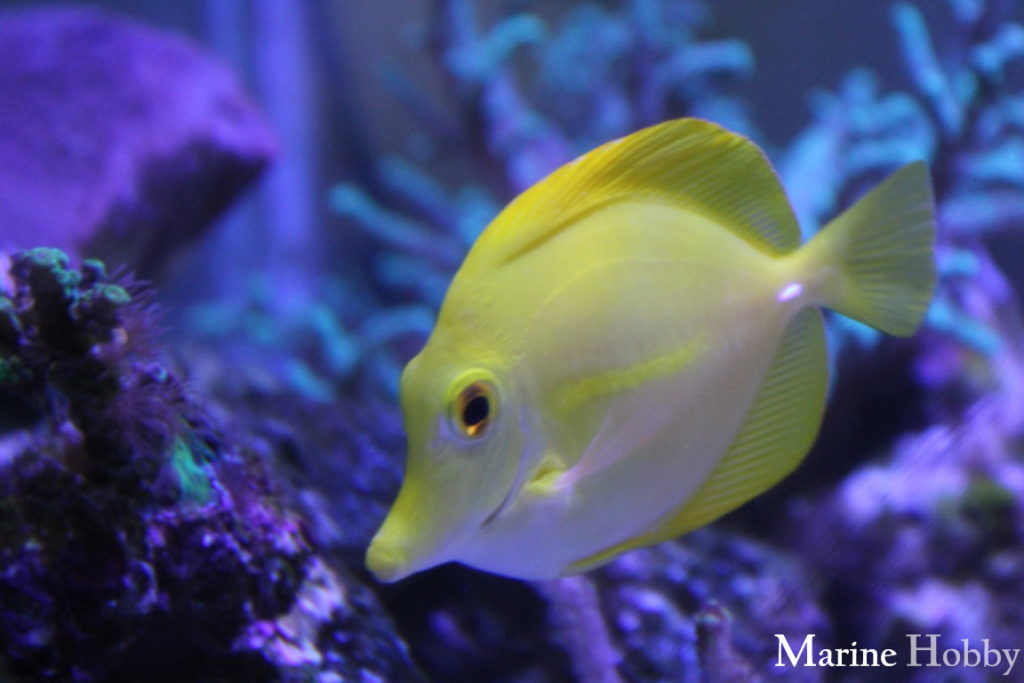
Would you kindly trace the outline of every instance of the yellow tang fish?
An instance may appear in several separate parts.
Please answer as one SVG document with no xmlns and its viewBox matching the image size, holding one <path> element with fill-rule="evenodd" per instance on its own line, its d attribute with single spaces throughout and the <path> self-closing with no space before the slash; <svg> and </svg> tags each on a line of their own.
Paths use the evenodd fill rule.
<svg viewBox="0 0 1024 683">
<path fill-rule="evenodd" d="M 450 560 L 521 579 L 552 578 L 594 568 L 624 551 L 677 537 L 717 518 L 774 485 L 797 466 L 813 443 L 825 409 L 827 373 L 821 306 L 828 307 L 892 335 L 906 336 L 916 330 L 934 291 L 934 210 L 927 167 L 921 161 L 901 168 L 801 247 L 797 221 L 771 164 L 752 142 L 706 121 L 684 119 L 665 122 L 602 146 L 557 170 L 512 201 L 479 237 L 452 281 L 429 341 L 402 373 L 400 393 L 408 444 L 407 469 L 398 499 L 367 550 L 366 565 L 382 581 L 393 581 Z"/>
</svg>

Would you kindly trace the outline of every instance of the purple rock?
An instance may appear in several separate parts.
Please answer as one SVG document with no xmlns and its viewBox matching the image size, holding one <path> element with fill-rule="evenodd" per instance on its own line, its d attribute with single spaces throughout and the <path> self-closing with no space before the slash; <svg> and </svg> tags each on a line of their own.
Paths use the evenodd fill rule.
<svg viewBox="0 0 1024 683">
<path fill-rule="evenodd" d="M 150 272 L 169 249 L 199 234 L 266 166 L 276 153 L 276 144 L 261 113 L 243 91 L 235 74 L 215 57 L 180 36 L 145 26 L 104 11 L 69 6 L 0 12 L 0 250 L 46 246 L 58 247 L 77 255 L 100 256 L 112 263 L 127 263 L 138 271 Z"/>
<path fill-rule="evenodd" d="M 9 289 L 0 290 L 0 680 L 135 681 L 418 681 L 423 680 L 379 603 L 365 586 L 311 542 L 304 522 L 290 507 L 269 466 L 272 453 L 264 442 L 214 423 L 206 405 L 165 362 L 155 339 L 155 315 L 147 292 L 125 276 L 110 278 L 101 263 L 89 260 L 76 269 L 63 251 L 39 248 L 13 255 Z"/>
</svg>

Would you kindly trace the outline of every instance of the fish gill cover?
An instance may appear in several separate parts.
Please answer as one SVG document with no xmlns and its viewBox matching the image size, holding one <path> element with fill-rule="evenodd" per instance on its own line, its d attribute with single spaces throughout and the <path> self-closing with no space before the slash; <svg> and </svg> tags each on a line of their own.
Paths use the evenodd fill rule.
<svg viewBox="0 0 1024 683">
<path fill-rule="evenodd" d="M 518 12 L 466 0 L 440 0 L 423 7 L 423 22 L 397 27 L 409 52 L 371 61 L 393 98 L 385 106 L 409 110 L 417 122 L 403 154 L 381 151 L 363 102 L 332 103 L 346 136 L 344 178 L 317 199 L 337 217 L 321 223 L 300 205 L 316 154 L 289 103 L 311 103 L 286 85 L 363 68 L 343 59 L 361 7 L 311 3 L 307 15 L 287 3 L 210 3 L 206 17 L 219 44 L 260 40 L 257 78 L 292 170 L 268 182 L 269 228 L 238 217 L 178 270 L 223 285 L 222 295 L 171 319 L 171 364 L 154 348 L 137 289 L 93 264 L 38 250 L 17 255 L 0 304 L 0 517 L 3 565 L 0 676 L 96 680 L 116 674 L 155 676 L 179 654 L 197 669 L 166 668 L 164 681 L 199 672 L 208 680 L 329 678 L 465 680 L 825 680 L 833 675 L 823 668 L 775 668 L 779 632 L 796 644 L 812 632 L 821 647 L 895 647 L 905 662 L 906 633 L 939 633 L 949 644 L 988 638 L 994 648 L 1021 647 L 1024 549 L 1024 337 L 1018 301 L 1024 185 L 1024 34 L 1018 5 L 1004 0 L 871 3 L 900 53 L 906 79 L 853 66 L 834 87 L 810 93 L 808 121 L 791 140 L 776 140 L 741 93 L 771 87 L 773 72 L 753 47 L 759 26 L 734 24 L 746 39 L 709 38 L 726 3 L 631 1 L 609 3 L 517 4 Z M 402 364 L 424 340 L 451 277 L 474 238 L 507 200 L 549 171 L 608 139 L 678 115 L 706 117 L 760 142 L 775 163 L 804 229 L 811 233 L 895 167 L 916 158 L 929 161 L 937 194 L 939 287 L 922 332 L 911 340 L 885 341 L 838 315 L 828 322 L 836 378 L 822 439 L 793 478 L 724 520 L 677 541 L 629 553 L 596 572 L 559 582 L 528 585 L 449 565 L 385 588 L 375 585 L 362 567 L 362 552 L 398 488 L 405 445 L 394 397 Z M 319 93 L 322 101 L 349 97 L 351 78 Z M 921 671 L 899 667 L 870 672 L 897 681 Z M 441 75 L 439 89 L 421 85 L 422 67 Z M 981 667 L 953 672 L 967 680 L 987 680 Z"/>
</svg>

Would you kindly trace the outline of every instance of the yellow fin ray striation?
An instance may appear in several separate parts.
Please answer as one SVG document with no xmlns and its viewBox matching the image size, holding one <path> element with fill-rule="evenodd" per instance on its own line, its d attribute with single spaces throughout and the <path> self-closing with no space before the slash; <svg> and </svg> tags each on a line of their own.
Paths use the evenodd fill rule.
<svg viewBox="0 0 1024 683">
<path fill-rule="evenodd" d="M 800 245 L 799 227 L 783 189 L 769 161 L 752 141 L 701 119 L 678 119 L 647 128 L 628 137 L 607 143 L 559 169 L 518 197 L 488 226 L 469 255 L 467 263 L 478 260 L 481 267 L 493 267 L 512 260 L 532 250 L 572 226 L 585 214 L 619 201 L 636 200 L 664 203 L 707 217 L 773 256 L 789 253 Z"/>
<path fill-rule="evenodd" d="M 897 336 L 908 336 L 916 330 L 931 300 L 936 278 L 934 258 L 935 223 L 934 204 L 927 167 L 923 161 L 902 167 L 831 222 L 806 247 L 807 272 L 830 270 L 834 276 L 824 284 L 823 304 L 879 330 Z"/>
<path fill-rule="evenodd" d="M 624 551 L 672 539 L 711 522 L 776 484 L 797 466 L 813 443 L 824 411 L 827 382 L 827 358 L 821 314 L 815 309 L 805 309 L 790 323 L 775 359 L 737 435 L 727 452 L 695 494 L 683 506 L 667 515 L 653 530 L 605 549 L 570 566 L 569 574 L 601 565 Z"/>
</svg>

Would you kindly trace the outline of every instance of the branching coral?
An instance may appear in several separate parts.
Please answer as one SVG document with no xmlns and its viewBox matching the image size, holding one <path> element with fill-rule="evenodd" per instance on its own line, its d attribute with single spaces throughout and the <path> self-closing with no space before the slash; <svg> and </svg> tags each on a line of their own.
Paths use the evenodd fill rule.
<svg viewBox="0 0 1024 683">
<path fill-rule="evenodd" d="M 307 402 L 324 405 L 333 403 L 341 397 L 356 394 L 366 397 L 391 396 L 397 389 L 401 362 L 430 331 L 434 316 L 426 306 L 412 304 L 374 310 L 375 296 L 352 283 L 332 278 L 325 278 L 310 287 L 312 297 L 286 309 L 276 306 L 273 300 L 276 292 L 268 280 L 260 280 L 236 299 L 211 301 L 191 309 L 188 324 L 193 344 L 188 347 L 194 352 L 216 348 L 220 356 L 232 358 L 232 373 L 246 381 L 234 387 L 239 392 L 249 391 L 270 395 L 297 395 Z"/>
<path fill-rule="evenodd" d="M 999 340 L 971 311 L 963 286 L 970 281 L 991 282 L 981 262 L 987 262 L 979 237 L 1009 228 L 1024 219 L 1024 157 L 1014 152 L 1023 145 L 1024 121 L 1020 104 L 1024 89 L 1020 76 L 1024 53 L 1024 26 L 1008 21 L 1009 3 L 995 2 L 951 3 L 958 38 L 938 51 L 920 10 L 910 3 L 895 3 L 891 16 L 916 93 L 881 94 L 877 77 L 863 69 L 851 72 L 836 94 L 818 94 L 813 102 L 815 121 L 802 132 L 781 159 L 780 169 L 804 228 L 813 231 L 881 174 L 916 158 L 930 161 L 938 203 L 940 288 L 926 322 L 929 326 L 974 352 L 990 355 Z M 878 337 L 863 327 L 844 320 L 841 329 L 873 342 Z"/>
<path fill-rule="evenodd" d="M 437 308 L 447 282 L 472 240 L 500 205 L 494 194 L 506 199 L 555 167 L 599 143 L 667 117 L 688 114 L 708 117 L 749 135 L 757 131 L 738 100 L 721 94 L 720 83 L 750 74 L 754 63 L 742 41 L 699 42 L 695 36 L 706 16 L 700 3 L 667 4 L 637 0 L 614 11 L 587 4 L 574 5 L 551 29 L 538 15 L 513 15 L 482 32 L 468 2 L 440 2 L 431 45 L 449 77 L 451 99 L 458 103 L 463 120 L 438 123 L 435 114 L 424 114 L 423 123 L 437 138 L 430 148 L 487 160 L 491 167 L 489 187 L 472 182 L 453 192 L 444 190 L 428 172 L 405 161 L 387 158 L 378 165 L 371 192 L 355 184 L 338 185 L 330 194 L 331 207 L 382 243 L 373 258 L 377 286 L 413 298 L 420 318 Z M 820 93 L 812 100 L 814 120 L 779 157 L 780 172 L 808 237 L 883 174 L 901 164 L 924 157 L 932 164 L 942 229 L 938 260 L 943 282 L 927 324 L 974 352 L 990 353 L 994 339 L 963 302 L 957 285 L 965 278 L 985 278 L 977 264 L 978 236 L 1005 228 L 1022 218 L 1024 173 L 1017 150 L 1024 127 L 1019 71 L 1024 48 L 1024 28 L 1006 20 L 1007 3 L 951 3 L 960 38 L 939 54 L 919 9 L 909 3 L 896 3 L 891 16 L 917 93 L 882 93 L 878 78 L 864 69 L 852 71 L 835 94 Z M 879 337 L 863 326 L 841 318 L 834 327 L 840 340 L 849 336 L 873 343 Z M 421 105 L 430 98 L 406 82 L 395 88 L 401 98 Z"/>
<path fill-rule="evenodd" d="M 1024 490 L 1020 456 L 1024 424 L 1024 338 L 1018 298 L 985 243 L 996 233 L 1011 234 L 1020 227 L 1024 192 L 1024 158 L 1018 152 L 1024 132 L 1020 103 L 1024 94 L 1024 28 L 1008 20 L 1010 2 L 950 2 L 957 37 L 938 47 L 917 6 L 898 2 L 891 13 L 916 93 L 880 95 L 876 79 L 862 71 L 850 76 L 838 94 L 817 99 L 816 120 L 791 149 L 782 167 L 792 186 L 815 188 L 794 198 L 809 224 L 816 226 L 835 204 L 858 192 L 868 178 L 916 156 L 931 161 L 937 197 L 939 286 L 916 357 L 918 381 L 932 390 L 927 397 L 935 423 L 903 438 L 884 459 L 855 469 L 835 491 L 794 506 L 790 525 L 809 565 L 832 578 L 832 608 L 842 630 L 872 637 L 871 646 L 905 648 L 905 633 L 941 632 L 951 639 L 986 637 L 1010 645 L 1021 627 L 1019 615 L 1003 606 L 1017 603 L 1023 587 L 1008 568 L 1020 561 L 1018 548 L 1024 523 L 1018 501 Z M 822 185 L 797 182 L 813 177 L 827 181 Z"/>
<path fill-rule="evenodd" d="M 591 3 L 573 6 L 551 27 L 537 14 L 515 14 L 482 30 L 469 0 L 439 0 L 429 40 L 421 45 L 446 72 L 449 99 L 456 104 L 459 120 L 448 119 L 429 104 L 431 98 L 393 71 L 391 85 L 397 97 L 412 105 L 433 137 L 423 162 L 432 169 L 458 155 L 471 166 L 484 164 L 483 181 L 468 182 L 455 190 L 446 189 L 421 165 L 393 157 L 379 161 L 367 186 L 347 182 L 332 189 L 329 204 L 337 214 L 369 233 L 377 243 L 372 255 L 375 284 L 389 296 L 412 300 L 404 310 L 378 317 L 374 327 L 386 338 L 409 332 L 426 333 L 421 321 L 433 319 L 451 277 L 474 239 L 506 200 L 557 167 L 598 144 L 667 117 L 688 114 L 712 118 L 747 133 L 754 129 L 740 101 L 720 93 L 730 81 L 750 75 L 754 60 L 747 46 L 739 40 L 700 42 L 696 36 L 707 17 L 701 2 L 662 3 L 651 0 L 633 0 L 612 11 Z"/>
<path fill-rule="evenodd" d="M 870 647 L 906 648 L 906 633 L 940 633 L 950 640 L 988 638 L 994 646 L 1013 647 L 1023 625 L 1019 611 L 1011 607 L 1024 599 L 1024 583 L 1015 569 L 1023 560 L 1020 541 L 1024 534 L 1024 516 L 1019 502 L 1024 494 L 1024 381 L 1024 336 L 1018 316 L 990 315 L 982 320 L 1004 340 L 991 360 L 999 370 L 987 394 L 975 400 L 963 415 L 904 438 L 886 461 L 865 465 L 848 476 L 838 489 L 814 501 L 796 506 L 787 525 L 808 566 L 830 579 L 832 611 L 843 630 L 857 634 Z"/>
<path fill-rule="evenodd" d="M 965 598 L 978 603 L 993 634 L 1004 634 L 1020 624 L 992 599 L 1004 585 L 1016 596 L 1021 587 L 1007 573 L 1020 554 L 1006 547 L 1006 538 L 1019 538 L 1019 509 L 1010 503 L 1020 487 L 1019 461 L 1021 345 L 1014 293 L 984 244 L 992 234 L 1010 232 L 1024 219 L 1024 81 L 1024 29 L 1008 20 L 1011 4 L 997 0 L 950 0 L 953 39 L 935 40 L 919 6 L 901 1 L 892 7 L 892 24 L 910 75 L 911 91 L 888 92 L 881 78 L 863 68 L 851 71 L 834 92 L 814 95 L 811 124 L 777 155 L 778 168 L 808 237 L 885 174 L 904 163 L 925 158 L 933 170 L 939 222 L 939 287 L 923 333 L 906 346 L 922 387 L 946 389 L 926 396 L 945 421 L 912 437 L 887 462 L 857 469 L 830 499 L 793 503 L 809 544 L 841 537 L 844 553 L 803 548 L 809 566 L 823 576 L 839 576 L 826 592 L 863 601 L 864 611 L 830 603 L 829 616 L 810 606 L 793 609 L 793 633 L 828 632 L 834 619 L 838 638 L 850 628 L 860 635 L 910 622 L 917 627 L 968 633 L 970 609 L 941 618 L 913 609 L 926 596 L 948 605 Z M 615 9 L 578 4 L 552 22 L 533 15 L 516 15 L 481 31 L 467 2 L 438 2 L 435 31 L 424 45 L 446 72 L 455 117 L 449 117 L 408 81 L 396 85 L 397 96 L 415 105 L 432 139 L 417 148 L 416 163 L 392 158 L 379 162 L 374 177 L 334 187 L 329 200 L 334 211 L 375 238 L 371 254 L 376 288 L 385 300 L 402 298 L 429 320 L 463 254 L 499 204 L 555 166 L 599 143 L 670 116 L 703 115 L 747 134 L 757 133 L 738 101 L 722 95 L 722 85 L 751 71 L 753 58 L 741 42 L 700 43 L 696 38 L 702 16 L 700 3 L 629 2 Z M 612 634 L 575 666 L 610 666 L 620 652 L 619 670 L 640 679 L 682 675 L 679 669 L 699 667 L 696 627 L 688 615 L 729 590 L 706 596 L 708 581 L 698 573 L 683 562 L 676 556 L 704 539 L 695 533 L 686 542 L 633 553 L 586 579 L 600 586 L 601 603 L 578 612 L 592 623 L 552 620 L 562 643 L 584 642 L 595 619 Z M 778 601 L 768 599 L 734 566 L 724 570 L 760 614 L 736 620 L 737 647 L 714 640 L 722 615 L 705 612 L 706 657 L 722 656 L 739 671 L 770 656 L 771 639 L 748 632 L 777 619 L 777 604 L 805 605 L 776 587 Z M 470 157 L 476 177 L 451 190 L 437 180 L 442 150 L 445 159 Z M 834 339 L 876 341 L 866 328 L 838 318 L 831 326 Z M 957 567 L 944 574 L 942 548 L 953 541 Z M 622 573 L 646 562 L 643 584 Z M 963 581 L 964 566 L 982 571 L 982 580 Z M 680 584 L 673 589 L 651 590 L 651 582 Z M 871 609 L 878 619 L 850 624 Z M 731 540 L 727 551 L 742 553 L 743 543 Z M 807 565 L 792 571 L 804 577 Z"/>
<path fill-rule="evenodd" d="M 696 35 L 706 16 L 700 3 L 663 4 L 649 0 L 635 0 L 613 11 L 585 3 L 571 7 L 551 28 L 538 15 L 513 15 L 482 31 L 468 2 L 450 0 L 439 3 L 430 46 L 447 73 L 451 97 L 463 120 L 438 122 L 435 107 L 421 106 L 430 99 L 407 82 L 394 87 L 399 98 L 420 104 L 424 125 L 436 138 L 428 148 L 486 161 L 488 183 L 472 182 L 455 191 L 446 190 L 425 168 L 391 157 L 379 162 L 369 190 L 352 182 L 335 187 L 330 196 L 331 208 L 371 234 L 380 244 L 371 257 L 377 287 L 411 300 L 407 315 L 384 317 L 378 327 L 393 327 L 392 335 L 422 331 L 408 320 L 428 320 L 439 304 L 449 279 L 476 235 L 504 200 L 562 163 L 597 144 L 672 115 L 708 116 L 740 132 L 757 133 L 739 100 L 722 94 L 721 84 L 750 74 L 754 59 L 742 41 L 699 42 Z M 961 39 L 939 54 L 918 8 L 903 2 L 893 6 L 893 21 L 917 93 L 883 93 L 878 78 L 864 69 L 852 71 L 836 93 L 818 93 L 812 101 L 814 120 L 779 157 L 780 171 L 808 237 L 888 170 L 917 158 L 931 161 L 942 231 L 938 252 L 942 284 L 927 320 L 929 326 L 971 353 L 989 354 L 998 340 L 971 312 L 960 284 L 988 279 L 979 263 L 980 236 L 1003 229 L 1022 218 L 1024 175 L 1017 148 L 1024 147 L 1019 71 L 1024 48 L 1024 28 L 1006 20 L 1005 2 L 951 4 Z M 875 343 L 877 334 L 863 326 L 837 316 L 832 337 Z"/>
</svg>

